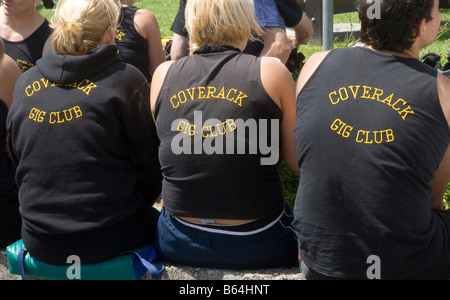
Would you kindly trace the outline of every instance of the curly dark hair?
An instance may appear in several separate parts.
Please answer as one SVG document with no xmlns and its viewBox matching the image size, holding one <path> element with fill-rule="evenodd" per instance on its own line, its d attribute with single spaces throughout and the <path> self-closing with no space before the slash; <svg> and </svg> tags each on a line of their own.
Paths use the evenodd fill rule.
<svg viewBox="0 0 450 300">
<path fill-rule="evenodd" d="M 428 22 L 432 20 L 431 15 L 435 0 L 381 0 L 380 15 L 378 19 L 371 16 L 367 11 L 377 2 L 364 0 L 357 0 L 357 6 L 359 13 L 359 17 L 361 21 L 361 40 L 368 45 L 373 47 L 378 50 L 385 50 L 397 52 L 402 52 L 407 49 L 411 48 L 417 36 L 417 29 L 423 18 Z"/>
</svg>

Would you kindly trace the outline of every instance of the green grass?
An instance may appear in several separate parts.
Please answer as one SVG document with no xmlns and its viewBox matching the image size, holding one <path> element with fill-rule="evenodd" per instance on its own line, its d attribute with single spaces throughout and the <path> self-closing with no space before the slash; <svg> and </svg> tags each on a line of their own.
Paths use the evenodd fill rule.
<svg viewBox="0 0 450 300">
<path fill-rule="evenodd" d="M 421 58 L 425 53 L 432 52 L 437 53 L 441 55 L 441 63 L 444 64 L 447 60 L 447 53 L 450 49 L 450 9 L 444 9 L 440 10 L 442 23 L 441 29 L 437 39 L 433 44 L 421 50 L 420 54 Z M 359 17 L 357 12 L 353 12 L 349 13 L 338 14 L 334 15 L 334 23 L 360 23 Z M 304 54 L 306 58 L 310 57 L 313 53 L 317 52 L 322 51 L 322 46 L 313 46 L 308 45 L 300 47 L 300 51 Z M 334 43 L 333 48 L 340 48 L 350 46 L 359 41 L 359 40 L 350 37 L 344 41 L 336 42 Z"/>
<path fill-rule="evenodd" d="M 161 32 L 162 37 L 173 36 L 173 33 L 170 28 L 177 13 L 179 4 L 179 0 L 136 0 L 134 5 L 137 7 L 148 10 L 155 14 L 159 24 Z M 56 9 L 46 9 L 42 6 L 39 6 L 37 10 L 50 21 Z"/>
<path fill-rule="evenodd" d="M 442 25 L 438 37 L 435 42 L 431 45 L 421 50 L 420 54 L 421 58 L 425 53 L 434 52 L 440 54 L 442 59 L 442 65 L 447 61 L 447 53 L 450 49 L 450 10 L 446 9 L 440 10 L 441 16 L 441 21 Z M 351 12 L 353 13 L 338 14 L 334 16 L 334 23 L 360 23 L 357 12 Z M 340 47 L 353 44 L 356 40 L 349 39 L 351 40 L 340 43 L 335 44 L 335 47 Z"/>
<path fill-rule="evenodd" d="M 135 6 L 148 10 L 155 14 L 160 27 L 162 37 L 174 36 L 170 28 L 178 10 L 179 0 L 136 0 Z M 450 10 L 441 10 L 442 26 L 437 40 L 431 45 L 421 50 L 421 56 L 428 52 L 435 52 L 441 55 L 443 65 L 447 60 L 446 52 L 450 50 Z M 281 175 L 285 192 L 286 201 L 292 208 L 294 205 L 295 197 L 298 185 L 298 177 L 282 165 L 278 165 Z M 359 19 L 356 12 L 339 14 L 334 16 L 334 23 L 358 23 Z M 322 46 L 305 45 L 300 47 L 299 51 L 303 53 L 307 59 L 314 53 L 322 50 Z M 351 37 L 342 42 L 336 42 L 333 47 L 338 48 L 350 46 L 359 41 Z M 43 16 L 50 20 L 53 15 L 55 10 L 47 10 L 41 6 L 37 9 Z M 447 191 L 444 197 L 445 208 L 449 208 L 448 203 L 450 204 L 450 182 Z"/>
<path fill-rule="evenodd" d="M 135 5 L 140 8 L 146 9 L 154 13 L 158 21 L 160 28 L 162 37 L 173 36 L 173 33 L 170 29 L 171 26 L 178 10 L 179 0 L 136 0 Z M 421 55 L 422 55 L 428 52 L 435 52 L 440 54 L 444 63 L 446 60 L 446 54 L 450 49 L 450 10 L 441 10 L 441 17 L 443 24 L 440 37 L 431 45 L 421 51 Z M 359 23 L 358 13 L 352 11 L 352 13 L 338 14 L 334 16 L 334 23 Z M 306 59 L 314 53 L 322 50 L 321 46 L 308 46 L 301 46 L 300 51 L 305 55 Z M 50 20 L 54 13 L 54 9 L 50 10 L 46 9 L 42 6 L 37 9 L 43 16 Z M 334 47 L 343 47 L 351 45 L 358 41 L 351 38 L 343 42 L 335 43 Z"/>
<path fill-rule="evenodd" d="M 146 9 L 154 13 L 158 21 L 161 31 L 162 37 L 174 36 L 170 28 L 177 13 L 179 5 L 179 0 L 137 0 L 135 4 L 138 8 Z"/>
</svg>

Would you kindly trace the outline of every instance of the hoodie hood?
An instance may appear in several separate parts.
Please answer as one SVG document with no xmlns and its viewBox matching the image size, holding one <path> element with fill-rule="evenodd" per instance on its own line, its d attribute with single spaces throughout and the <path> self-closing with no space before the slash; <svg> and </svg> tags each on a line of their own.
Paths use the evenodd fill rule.
<svg viewBox="0 0 450 300">
<path fill-rule="evenodd" d="M 57 54 L 53 49 L 48 51 L 41 59 L 37 61 L 36 66 L 43 75 L 51 81 L 56 83 L 65 84 L 75 82 L 86 78 L 90 78 L 112 64 L 121 60 L 117 53 L 117 46 L 114 44 L 109 44 L 98 47 L 92 50 L 88 54 L 79 56 L 63 55 Z"/>
</svg>

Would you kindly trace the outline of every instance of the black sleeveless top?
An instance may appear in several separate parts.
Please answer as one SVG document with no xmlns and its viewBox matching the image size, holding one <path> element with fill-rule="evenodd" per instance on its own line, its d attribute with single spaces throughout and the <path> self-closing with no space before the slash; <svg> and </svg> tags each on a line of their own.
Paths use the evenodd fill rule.
<svg viewBox="0 0 450 300">
<path fill-rule="evenodd" d="M 280 178 L 275 165 L 278 161 L 278 149 L 279 125 L 282 113 L 277 104 L 268 96 L 260 80 L 260 60 L 254 56 L 241 54 L 239 50 L 230 48 L 222 53 L 219 49 L 204 50 L 211 53 L 195 54 L 177 61 L 170 67 L 157 100 L 155 114 L 158 134 L 161 142 L 159 155 L 163 173 L 163 196 L 165 208 L 170 214 L 178 216 L 204 218 L 243 219 L 256 219 L 269 216 L 281 210 L 283 206 L 283 196 Z M 274 149 L 275 162 L 263 147 L 271 142 Z"/>
<path fill-rule="evenodd" d="M 149 70 L 148 43 L 136 30 L 134 24 L 134 18 L 136 13 L 139 8 L 133 6 L 121 7 L 121 14 L 119 26 L 116 30 L 116 43 L 118 47 L 119 55 L 123 61 L 133 65 L 142 72 L 149 82 L 151 81 L 151 76 Z"/>
<path fill-rule="evenodd" d="M 5 53 L 15 60 L 19 66 L 22 72 L 24 72 L 29 69 L 35 65 L 37 60 L 41 58 L 44 47 L 47 40 L 51 34 L 51 29 L 47 20 L 45 20 L 42 24 L 36 31 L 23 41 L 13 42 L 4 39 L 5 47 Z"/>
<path fill-rule="evenodd" d="M 437 87 L 437 72 L 416 59 L 385 55 L 366 48 L 339 48 L 328 55 L 307 83 L 298 98 L 296 128 L 296 138 L 301 176 L 296 202 L 295 220 L 294 224 L 299 238 L 301 257 L 309 267 L 325 275 L 337 277 L 366 278 L 368 256 L 376 255 L 380 258 L 382 278 L 387 279 L 417 274 L 431 264 L 443 249 L 444 226 L 430 208 L 431 190 L 429 183 L 444 156 L 450 140 L 449 127 L 439 102 Z"/>
</svg>

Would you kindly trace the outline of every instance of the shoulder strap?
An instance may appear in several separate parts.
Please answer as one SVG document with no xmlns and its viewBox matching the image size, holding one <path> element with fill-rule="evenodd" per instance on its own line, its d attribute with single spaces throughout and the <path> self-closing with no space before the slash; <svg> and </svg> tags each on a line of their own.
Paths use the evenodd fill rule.
<svg viewBox="0 0 450 300">
<path fill-rule="evenodd" d="M 162 261 L 154 262 L 155 258 L 156 260 L 157 254 L 153 247 L 152 252 L 150 257 L 148 261 L 145 259 L 136 252 L 134 251 L 127 251 L 121 254 L 132 254 L 136 256 L 144 267 L 149 271 L 152 279 L 155 280 L 161 280 L 162 273 L 164 269 L 164 262 Z"/>
<path fill-rule="evenodd" d="M 24 260 L 25 256 L 28 251 L 24 246 L 19 252 L 17 257 L 19 270 L 22 280 L 26 280 L 25 276 L 24 265 Z"/>
</svg>

